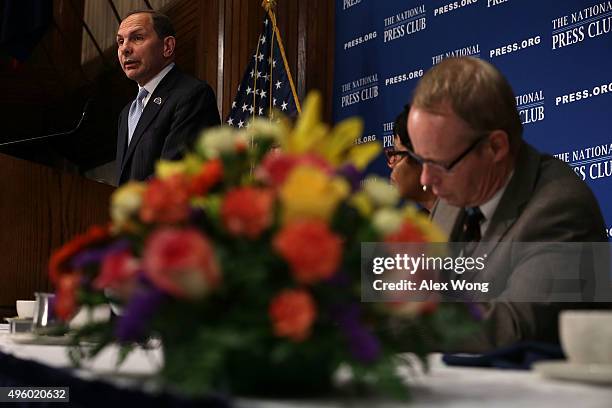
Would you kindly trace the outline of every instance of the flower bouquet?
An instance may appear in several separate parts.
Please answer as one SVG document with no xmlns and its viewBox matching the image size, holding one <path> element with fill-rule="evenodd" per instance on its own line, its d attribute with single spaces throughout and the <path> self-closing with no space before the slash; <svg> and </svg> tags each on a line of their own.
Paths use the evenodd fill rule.
<svg viewBox="0 0 612 408">
<path fill-rule="evenodd" d="M 70 354 L 76 362 L 91 357 L 111 343 L 119 343 L 125 357 L 131 348 L 152 338 L 160 339 L 165 358 L 159 376 L 166 385 L 191 394 L 220 391 L 242 394 L 311 395 L 329 390 L 339 365 L 350 369 L 351 384 L 405 397 L 407 389 L 396 373 L 396 353 L 407 350 L 424 357 L 432 340 L 439 346 L 465 331 L 463 323 L 471 321 L 467 312 L 456 305 L 429 303 L 360 303 L 360 242 L 439 242 L 440 233 L 411 204 L 398 209 L 398 193 L 388 183 L 370 178 L 360 183 L 363 169 L 379 152 L 378 144 L 354 144 L 363 129 L 360 119 L 346 119 L 331 130 L 320 122 L 320 96 L 314 92 L 307 98 L 303 112 L 292 129 L 286 118 L 277 123 L 254 119 L 245 130 L 221 127 L 204 132 L 193 151 L 177 162 L 159 161 L 154 178 L 146 182 L 131 182 L 117 189 L 111 200 L 111 225 L 95 227 L 58 250 L 50 261 L 50 278 L 57 288 L 56 313 L 68 321 L 80 307 L 91 308 L 110 302 L 122 308 L 119 316 L 111 321 L 92 321 L 72 333 L 74 344 Z M 400 330 L 388 330 L 390 316 L 404 320 Z M 97 345 L 93 348 L 78 346 L 85 339 Z"/>
</svg>

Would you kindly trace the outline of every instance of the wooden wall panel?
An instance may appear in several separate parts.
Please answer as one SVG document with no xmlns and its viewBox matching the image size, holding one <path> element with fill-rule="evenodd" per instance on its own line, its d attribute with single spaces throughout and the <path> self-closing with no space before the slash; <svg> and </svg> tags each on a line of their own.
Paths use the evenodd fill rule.
<svg viewBox="0 0 612 408">
<path fill-rule="evenodd" d="M 211 0 L 203 1 L 175 0 L 162 9 L 172 19 L 177 31 L 177 64 L 185 71 L 207 81 L 215 90 L 222 119 L 227 117 L 239 84 L 256 46 L 258 37 L 261 32 L 265 11 L 261 6 L 261 0 Z M 303 100 L 309 90 L 318 89 L 322 92 L 325 100 L 324 112 L 326 120 L 331 121 L 334 42 L 334 2 L 327 0 L 279 0 L 277 8 L 277 22 L 299 98 Z"/>
<path fill-rule="evenodd" d="M 183 0 L 172 3 L 166 12 L 172 21 L 177 33 L 176 62 L 184 71 L 196 76 L 199 72 L 198 61 L 198 49 L 197 45 L 199 40 L 201 27 L 200 22 L 200 2 Z"/>
<path fill-rule="evenodd" d="M 0 180 L 0 224 L 3 228 L 0 232 L 0 259 L 2 282 L 0 286 L 0 317 L 15 316 L 15 299 L 33 299 L 35 291 L 52 291 L 48 277 L 48 261 L 52 252 L 75 235 L 84 232 L 90 225 L 107 223 L 109 219 L 108 205 L 110 193 L 115 189 L 109 186 L 97 183 L 44 166 L 0 154 L 0 172 L 4 175 Z"/>
<path fill-rule="evenodd" d="M 197 70 L 196 72 L 198 77 L 207 81 L 214 89 L 218 86 L 217 81 L 218 55 L 219 35 L 218 37 L 219 25 L 219 1 L 209 1 L 205 2 L 199 1 L 198 4 L 197 14 L 199 18 L 199 29 L 196 35 L 196 59 L 195 59 Z"/>
<path fill-rule="evenodd" d="M 332 105 L 331 107 L 333 75 L 334 31 L 334 2 L 323 0 L 279 0 L 277 8 L 277 20 L 292 75 L 296 84 L 298 95 L 302 101 L 309 89 L 320 89 L 326 102 L 324 112 L 326 120 L 331 120 Z M 227 116 L 243 74 L 254 50 L 260 33 L 265 12 L 259 0 L 215 0 L 215 4 L 224 3 L 217 8 L 220 28 L 219 39 L 214 46 L 222 50 L 223 55 L 218 55 L 218 61 L 222 61 L 222 68 L 217 71 L 217 90 L 222 119 Z"/>
</svg>

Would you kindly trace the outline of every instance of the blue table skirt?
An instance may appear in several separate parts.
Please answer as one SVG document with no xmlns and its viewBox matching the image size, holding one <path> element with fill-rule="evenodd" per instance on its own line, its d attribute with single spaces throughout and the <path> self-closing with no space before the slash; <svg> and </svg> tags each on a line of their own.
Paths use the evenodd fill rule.
<svg viewBox="0 0 612 408">
<path fill-rule="evenodd" d="M 228 399 L 213 396 L 204 398 L 190 399 L 166 392 L 153 395 L 138 390 L 119 388 L 105 382 L 93 380 L 86 380 L 73 376 L 69 370 L 50 367 L 33 361 L 20 359 L 0 352 L 0 387 L 22 387 L 29 386 L 52 387 L 69 387 L 70 404 L 45 402 L 19 403 L 11 404 L 11 406 L 28 407 L 68 406 L 75 407 L 109 407 L 113 408 L 128 407 L 200 407 L 223 408 L 230 407 Z"/>
</svg>

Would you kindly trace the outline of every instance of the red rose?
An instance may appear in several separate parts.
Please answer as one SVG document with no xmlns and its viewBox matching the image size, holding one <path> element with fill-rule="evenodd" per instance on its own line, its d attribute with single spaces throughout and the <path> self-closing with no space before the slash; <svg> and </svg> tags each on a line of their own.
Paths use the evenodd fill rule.
<svg viewBox="0 0 612 408">
<path fill-rule="evenodd" d="M 385 238 L 385 242 L 391 243 L 396 242 L 426 242 L 427 238 L 419 228 L 409 221 L 405 221 L 397 232 L 389 234 Z"/>
<path fill-rule="evenodd" d="M 235 152 L 239 154 L 245 153 L 248 147 L 247 141 L 241 138 L 238 138 L 235 142 Z"/>
<path fill-rule="evenodd" d="M 265 182 L 275 187 L 277 187 L 283 184 L 287 176 L 297 163 L 297 159 L 296 156 L 284 154 L 276 151 L 272 151 L 265 156 L 260 165 L 256 171 L 256 176 Z"/>
<path fill-rule="evenodd" d="M 64 245 L 58 250 L 53 253 L 49 262 L 49 273 L 51 282 L 56 284 L 61 275 L 72 272 L 67 265 L 68 261 L 75 255 L 82 250 L 87 247 L 106 242 L 110 237 L 109 227 L 105 226 L 93 226 L 88 229 L 86 233 L 75 237 L 69 242 Z"/>
<path fill-rule="evenodd" d="M 197 229 L 187 229 L 165 228 L 153 232 L 146 242 L 143 255 L 145 272 L 155 285 L 173 295 L 178 297 L 189 298 L 197 298 L 218 286 L 221 280 L 220 271 L 212 246 L 208 240 Z"/>
<path fill-rule="evenodd" d="M 104 257 L 101 266 L 101 271 L 97 278 L 94 280 L 93 285 L 96 289 L 110 288 L 120 293 L 127 299 L 135 282 L 135 278 L 140 266 L 138 260 L 128 251 L 116 251 L 110 253 Z"/>
<path fill-rule="evenodd" d="M 152 179 L 148 184 L 143 196 L 143 200 L 140 212 L 140 218 L 145 222 L 149 223 L 153 222 L 170 224 L 180 222 L 186 220 L 189 214 L 189 183 L 183 174 L 176 174 L 164 179 Z"/>
<path fill-rule="evenodd" d="M 273 299 L 269 307 L 269 315 L 273 325 L 274 335 L 281 337 L 287 337 L 298 342 L 304 340 L 309 336 L 311 327 L 316 317 L 317 312 L 315 304 L 311 296 L 307 291 L 298 289 L 294 290 L 284 290 Z"/>
<path fill-rule="evenodd" d="M 438 306 L 439 303 L 437 301 L 430 300 L 422 302 L 420 312 L 424 315 L 428 315 L 432 314 L 437 310 Z"/>
<path fill-rule="evenodd" d="M 261 164 L 256 171 L 256 176 L 260 179 L 274 187 L 278 187 L 283 184 L 290 173 L 296 165 L 310 165 L 320 169 L 331 175 L 335 171 L 327 161 L 319 156 L 312 154 L 296 155 L 286 154 L 275 151 L 270 151 L 264 158 Z"/>
<path fill-rule="evenodd" d="M 244 187 L 232 190 L 227 193 L 223 201 L 221 209 L 221 216 L 224 226 L 230 234 L 237 236 L 245 236 L 252 239 L 256 239 L 272 222 L 272 208 L 274 201 L 274 196 L 271 191 L 249 187 Z"/>
<path fill-rule="evenodd" d="M 56 296 L 54 308 L 57 315 L 61 320 L 68 321 L 73 316 L 76 310 L 77 303 L 76 298 L 76 293 L 79 286 L 81 277 L 80 274 L 73 273 L 71 274 L 62 275 L 59 279 L 57 283 Z"/>
<path fill-rule="evenodd" d="M 194 175 L 191 180 L 190 191 L 191 195 L 204 195 L 216 184 L 223 178 L 223 168 L 221 160 L 217 159 L 213 159 L 203 164 L 200 172 Z"/>
<path fill-rule="evenodd" d="M 324 279 L 330 278 L 338 268 L 342 255 L 342 240 L 328 228 L 327 224 L 318 220 L 312 220 L 289 223 L 275 236 L 273 244 L 275 249 L 290 266 L 293 275 L 297 282 L 305 284 L 311 284 Z"/>
</svg>

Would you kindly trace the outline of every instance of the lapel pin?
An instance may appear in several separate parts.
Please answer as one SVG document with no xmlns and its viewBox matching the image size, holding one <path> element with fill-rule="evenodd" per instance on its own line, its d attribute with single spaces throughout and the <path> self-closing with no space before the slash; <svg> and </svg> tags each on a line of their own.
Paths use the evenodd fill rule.
<svg viewBox="0 0 612 408">
<path fill-rule="evenodd" d="M 161 105 L 162 101 L 163 100 L 159 97 L 157 97 L 152 101 L 155 103 L 159 105 Z"/>
</svg>

